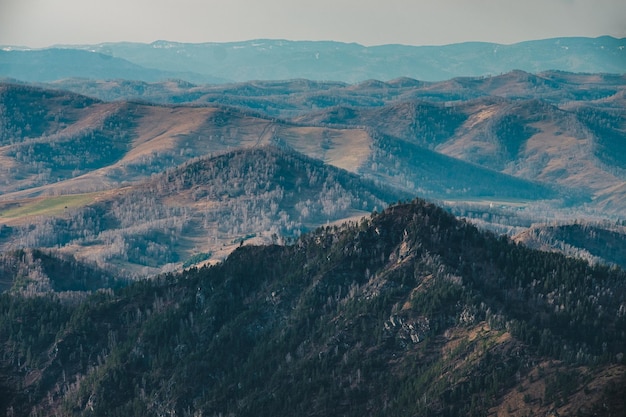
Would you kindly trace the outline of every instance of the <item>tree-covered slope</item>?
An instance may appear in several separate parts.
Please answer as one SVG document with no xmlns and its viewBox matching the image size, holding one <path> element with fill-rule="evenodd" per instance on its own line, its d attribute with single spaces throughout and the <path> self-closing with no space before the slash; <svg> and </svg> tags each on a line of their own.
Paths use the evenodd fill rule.
<svg viewBox="0 0 626 417">
<path fill-rule="evenodd" d="M 591 262 L 611 264 L 626 269 L 626 230 L 623 224 L 617 223 L 607 223 L 577 222 L 579 223 L 555 224 L 537 224 L 517 235 L 514 239 L 532 248 L 544 250 L 558 250 L 569 256 L 574 256 L 586 259 Z"/>
<path fill-rule="evenodd" d="M 269 243 L 294 238 L 321 225 L 353 217 L 359 217 L 403 198 L 408 198 L 409 194 L 365 180 L 356 175 L 303 155 L 290 149 L 282 149 L 275 146 L 263 146 L 195 159 L 140 183 L 111 192 L 94 193 L 83 206 L 61 208 L 58 214 L 37 217 L 37 222 L 28 216 L 2 229 L 4 238 L 0 243 L 1 249 L 24 248 L 45 248 L 74 255 L 78 258 L 125 275 L 142 276 L 152 275 L 162 270 L 189 266 L 200 261 L 222 259 L 242 242 L 253 239 L 258 243 Z M 29 201 L 20 210 L 33 210 Z"/>
<path fill-rule="evenodd" d="M 5 294 L 0 297 L 2 407 L 14 415 L 191 415 L 286 416 L 321 415 L 370 416 L 443 415 L 573 415 L 620 415 L 626 410 L 622 394 L 625 380 L 626 275 L 620 270 L 594 266 L 556 254 L 535 251 L 480 231 L 431 204 L 419 201 L 393 206 L 362 221 L 339 227 L 326 227 L 301 237 L 291 246 L 243 246 L 222 264 L 137 283 L 120 290 L 101 292 L 80 303 L 68 304 L 50 296 L 34 298 Z"/>
<path fill-rule="evenodd" d="M 35 249 L 22 249 L 7 252 L 0 254 L 0 291 L 8 290 L 13 293 L 18 293 L 30 296 L 41 295 L 52 291 L 57 292 L 75 292 L 94 291 L 98 289 L 122 285 L 123 281 L 116 282 L 112 275 L 92 265 L 82 263 L 69 256 L 62 256 L 52 251 L 43 251 Z"/>
</svg>

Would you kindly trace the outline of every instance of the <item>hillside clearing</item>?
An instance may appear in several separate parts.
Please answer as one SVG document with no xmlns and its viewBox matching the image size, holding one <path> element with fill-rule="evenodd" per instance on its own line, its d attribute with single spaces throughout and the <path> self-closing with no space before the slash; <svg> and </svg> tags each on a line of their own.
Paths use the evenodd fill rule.
<svg viewBox="0 0 626 417">
<path fill-rule="evenodd" d="M 67 210 L 84 206 L 94 201 L 100 193 L 90 193 L 86 194 L 67 195 L 50 197 L 41 197 L 14 202 L 7 203 L 0 207 L 0 223 L 5 223 L 9 220 L 18 220 L 33 216 L 55 216 L 60 214 Z"/>
</svg>

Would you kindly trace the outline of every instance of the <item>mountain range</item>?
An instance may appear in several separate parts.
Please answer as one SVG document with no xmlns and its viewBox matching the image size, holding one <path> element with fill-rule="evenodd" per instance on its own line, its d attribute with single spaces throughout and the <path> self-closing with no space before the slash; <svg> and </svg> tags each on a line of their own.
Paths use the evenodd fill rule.
<svg viewBox="0 0 626 417">
<path fill-rule="evenodd" d="M 626 79 L 622 38 L 558 38 L 510 45 L 472 43 L 440 47 L 364 46 L 331 42 L 254 41 L 228 44 L 130 43 L 56 47 L 39 51 L 5 46 L 0 53 L 0 155 L 0 413 L 9 416 L 430 416 L 623 416 L 626 412 L 626 273 Z"/>
<path fill-rule="evenodd" d="M 559 38 L 522 42 L 509 45 L 475 42 L 438 46 L 418 46 L 394 45 L 366 46 L 336 42 L 318 42 L 275 40 L 257 40 L 229 43 L 206 43 L 194 44 L 160 41 L 149 44 L 121 42 L 79 46 L 75 45 L 60 46 L 44 49 L 33 49 L 5 46 L 0 49 L 0 76 L 33 82 L 44 82 L 75 77 L 97 79 L 117 79 L 155 81 L 175 78 L 197 83 L 243 82 L 253 80 L 278 80 L 302 78 L 321 81 L 328 80 L 355 83 L 370 79 L 389 80 L 401 77 L 408 77 L 424 81 L 439 81 L 462 76 L 476 76 L 499 75 L 516 69 L 534 73 L 549 70 L 594 73 L 623 73 L 626 67 L 626 40 L 606 36 L 597 38 Z"/>
<path fill-rule="evenodd" d="M 516 235 L 536 223 L 590 222 L 620 236 L 626 202 L 626 180 L 624 75 L 574 74 L 553 71 L 535 74 L 516 71 L 493 77 L 462 78 L 431 83 L 404 78 L 388 82 L 370 81 L 358 84 L 296 80 L 201 86 L 179 82 L 151 83 L 124 81 L 69 80 L 47 84 L 5 83 L 1 85 L 0 154 L 3 181 L 0 185 L 0 244 L 3 249 L 48 248 L 134 277 L 191 264 L 192 259 L 221 260 L 243 240 L 260 243 L 289 239 L 323 224 L 365 215 L 390 203 L 419 195 L 437 201 L 453 212 L 499 232 Z M 596 252 L 592 259 L 624 264 L 622 259 Z M 79 94 L 100 91 L 101 98 Z M 564 245 L 548 239 L 556 249 Z"/>
</svg>

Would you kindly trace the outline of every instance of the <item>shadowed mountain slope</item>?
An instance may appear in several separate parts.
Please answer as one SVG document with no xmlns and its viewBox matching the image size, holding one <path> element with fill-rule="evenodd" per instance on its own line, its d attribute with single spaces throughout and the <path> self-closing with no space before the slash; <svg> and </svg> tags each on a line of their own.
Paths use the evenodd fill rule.
<svg viewBox="0 0 626 417">
<path fill-rule="evenodd" d="M 13 293 L 20 293 L 27 296 L 39 295 L 51 292 L 64 293 L 69 298 L 73 292 L 95 291 L 99 289 L 123 285 L 123 281 L 116 281 L 113 275 L 99 269 L 92 265 L 87 265 L 77 261 L 73 257 L 61 256 L 51 251 L 46 252 L 39 250 L 25 249 L 23 250 L 10 251 L 0 254 L 0 291 L 9 290 Z"/>
<path fill-rule="evenodd" d="M 220 265 L 134 284 L 122 290 L 97 294 L 78 304 L 63 303 L 51 296 L 30 298 L 0 295 L 2 407 L 21 417 L 36 410 L 41 414 L 95 415 L 234 414 L 245 416 L 295 415 L 371 416 L 440 415 L 457 416 L 499 414 L 619 415 L 624 413 L 624 341 L 626 278 L 621 270 L 596 267 L 556 254 L 534 251 L 479 231 L 431 204 L 416 200 L 409 204 L 398 205 L 349 226 L 322 228 L 288 246 L 242 247 Z"/>
<path fill-rule="evenodd" d="M 546 250 L 558 250 L 570 256 L 583 258 L 589 261 L 616 265 L 626 270 L 626 230 L 625 225 L 605 223 L 580 222 L 571 224 L 553 225 L 536 225 L 514 237 L 515 240 L 535 249 Z"/>
</svg>

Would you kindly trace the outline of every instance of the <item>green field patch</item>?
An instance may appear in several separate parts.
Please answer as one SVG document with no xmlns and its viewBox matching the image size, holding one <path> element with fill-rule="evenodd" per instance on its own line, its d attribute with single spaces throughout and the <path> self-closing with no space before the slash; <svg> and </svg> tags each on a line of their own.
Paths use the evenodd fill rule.
<svg viewBox="0 0 626 417">
<path fill-rule="evenodd" d="M 91 193 L 87 194 L 82 194 L 47 197 L 34 199 L 21 203 L 17 206 L 4 211 L 0 211 L 0 218 L 9 218 L 13 219 L 27 216 L 44 215 L 51 216 L 60 214 L 69 209 L 83 206 L 90 203 L 95 200 L 96 193 Z"/>
</svg>

